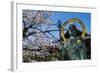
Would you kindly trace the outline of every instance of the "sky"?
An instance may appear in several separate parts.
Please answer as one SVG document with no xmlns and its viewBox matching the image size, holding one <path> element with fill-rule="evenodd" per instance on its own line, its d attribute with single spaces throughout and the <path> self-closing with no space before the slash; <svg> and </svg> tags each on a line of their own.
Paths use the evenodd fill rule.
<svg viewBox="0 0 100 73">
<path fill-rule="evenodd" d="M 52 23 L 57 24 L 58 19 L 59 20 L 63 23 L 62 24 L 66 21 L 71 18 L 77 18 L 81 20 L 84 24 L 86 29 L 86 32 L 90 34 L 91 32 L 91 13 L 75 12 L 57 12 L 59 11 L 56 12 L 55 10 L 49 18 L 50 19 Z M 52 32 L 52 34 L 59 38 L 59 32 Z M 80 25 L 78 24 L 80 23 L 75 23 L 76 27 L 80 30 L 82 30 Z M 56 29 L 56 27 L 51 26 L 50 30 L 51 29 Z M 68 24 L 67 26 L 64 28 L 67 28 Z"/>
<path fill-rule="evenodd" d="M 63 24 L 64 22 L 65 21 L 71 18 L 77 18 L 81 20 L 84 24 L 86 28 L 86 30 L 89 34 L 91 31 L 91 13 L 84 13 L 80 12 L 82 13 L 78 12 L 55 12 L 57 11 L 53 12 L 53 13 L 50 17 L 50 18 L 53 23 L 57 23 L 58 20 L 61 20 Z M 76 22 L 76 24 L 77 24 L 77 23 Z"/>
</svg>

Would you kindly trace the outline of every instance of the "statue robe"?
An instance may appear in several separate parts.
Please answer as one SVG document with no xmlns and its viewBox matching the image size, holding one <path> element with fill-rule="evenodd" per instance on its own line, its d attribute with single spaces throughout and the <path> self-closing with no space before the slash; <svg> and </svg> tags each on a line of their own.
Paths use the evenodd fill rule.
<svg viewBox="0 0 100 73">
<path fill-rule="evenodd" d="M 71 37 L 67 40 L 69 41 L 64 42 L 64 44 L 62 48 L 62 59 L 65 60 L 81 60 L 86 59 L 86 47 L 83 41 L 80 41 L 82 40 L 78 37 Z"/>
</svg>

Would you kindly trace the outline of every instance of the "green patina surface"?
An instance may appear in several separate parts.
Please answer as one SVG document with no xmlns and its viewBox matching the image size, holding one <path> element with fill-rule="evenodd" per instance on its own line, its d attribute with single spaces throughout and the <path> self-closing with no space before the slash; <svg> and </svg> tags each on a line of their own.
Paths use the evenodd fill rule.
<svg viewBox="0 0 100 73">
<path fill-rule="evenodd" d="M 82 41 L 81 37 L 77 36 L 77 30 L 75 30 L 76 28 L 77 27 L 73 24 L 69 26 L 68 30 L 70 38 L 69 37 L 67 41 L 64 41 L 64 43 L 61 48 L 62 50 L 62 59 L 67 60 L 79 60 L 86 59 L 86 47 L 84 43 L 84 41 Z"/>
</svg>

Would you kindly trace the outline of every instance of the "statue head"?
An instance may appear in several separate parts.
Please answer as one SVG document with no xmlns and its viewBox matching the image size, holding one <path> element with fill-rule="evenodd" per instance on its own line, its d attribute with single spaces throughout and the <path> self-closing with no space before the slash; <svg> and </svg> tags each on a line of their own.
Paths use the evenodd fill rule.
<svg viewBox="0 0 100 73">
<path fill-rule="evenodd" d="M 77 29 L 75 24 L 71 24 L 68 29 L 69 36 L 71 37 L 75 37 L 77 34 Z"/>
</svg>

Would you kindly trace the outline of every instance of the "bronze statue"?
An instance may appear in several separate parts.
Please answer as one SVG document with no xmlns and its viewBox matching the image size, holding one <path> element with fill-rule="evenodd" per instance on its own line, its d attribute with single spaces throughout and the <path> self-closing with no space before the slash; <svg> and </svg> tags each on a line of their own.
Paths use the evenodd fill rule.
<svg viewBox="0 0 100 73">
<path fill-rule="evenodd" d="M 70 25 L 67 31 L 67 39 L 66 37 L 63 30 L 65 28 L 63 28 L 62 29 L 62 33 L 61 33 L 63 41 L 63 43 L 61 45 L 62 55 L 62 59 L 65 60 L 80 60 L 87 59 L 87 54 L 86 50 L 88 49 L 85 43 L 84 38 L 86 34 L 85 30 L 85 26 L 84 25 L 79 19 L 74 18 L 72 19 L 71 19 L 68 21 L 66 23 L 75 21 L 75 20 L 80 23 L 82 23 L 82 28 L 83 32 L 82 33 L 76 28 L 75 24 L 70 24 Z M 65 26 L 65 22 L 63 25 L 63 27 L 64 27 Z"/>
</svg>

